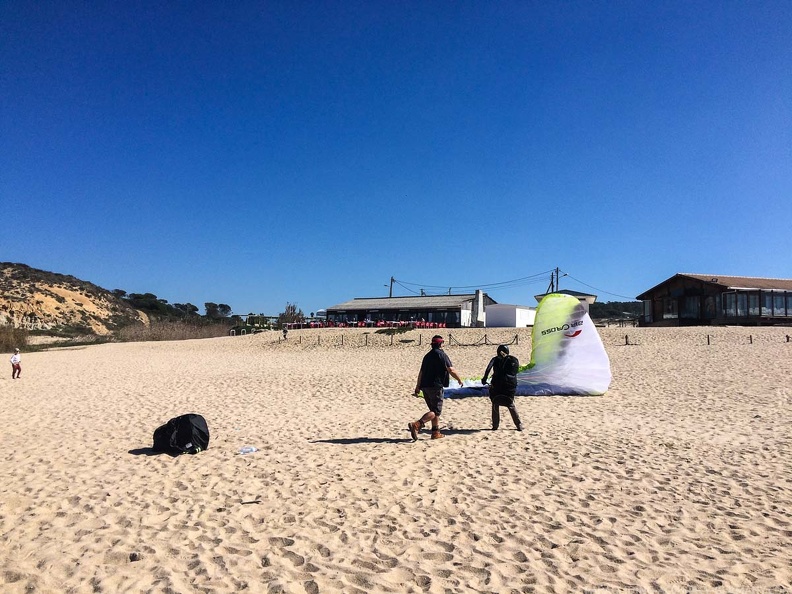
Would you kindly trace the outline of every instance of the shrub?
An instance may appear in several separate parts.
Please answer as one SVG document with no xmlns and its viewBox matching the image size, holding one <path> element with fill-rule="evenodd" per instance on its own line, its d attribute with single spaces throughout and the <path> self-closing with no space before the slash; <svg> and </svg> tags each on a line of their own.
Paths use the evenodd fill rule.
<svg viewBox="0 0 792 594">
<path fill-rule="evenodd" d="M 13 352 L 14 347 L 22 349 L 28 345 L 28 332 L 23 329 L 15 328 L 9 325 L 4 326 L 0 326 L 0 351 L 7 352 Z"/>
</svg>

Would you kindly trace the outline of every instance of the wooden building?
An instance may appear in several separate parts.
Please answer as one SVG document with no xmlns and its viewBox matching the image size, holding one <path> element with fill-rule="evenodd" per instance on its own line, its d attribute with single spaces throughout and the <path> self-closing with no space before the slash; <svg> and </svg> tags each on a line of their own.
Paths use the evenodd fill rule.
<svg viewBox="0 0 792 594">
<path fill-rule="evenodd" d="M 484 308 L 496 302 L 480 290 L 473 294 L 368 298 L 357 298 L 326 308 L 326 317 L 328 325 L 337 326 L 367 326 L 372 327 L 388 325 L 414 325 L 418 327 L 451 328 L 484 326 Z"/>
<path fill-rule="evenodd" d="M 637 296 L 644 304 L 644 311 L 638 323 L 643 326 L 730 325 L 792 325 L 792 279 L 781 279 L 679 273 Z"/>
</svg>

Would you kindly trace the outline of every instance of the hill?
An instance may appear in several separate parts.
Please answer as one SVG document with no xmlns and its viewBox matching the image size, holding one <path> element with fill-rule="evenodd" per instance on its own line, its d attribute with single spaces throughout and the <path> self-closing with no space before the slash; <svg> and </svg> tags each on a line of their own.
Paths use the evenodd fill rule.
<svg viewBox="0 0 792 594">
<path fill-rule="evenodd" d="M 91 283 L 71 276 L 35 269 L 23 264 L 2 262 L 0 266 L 0 326 L 4 325 L 31 330 L 53 330 L 81 332 L 102 335 L 107 335 L 125 326 L 147 324 L 149 320 L 145 313 L 132 307 L 128 302 L 112 292 Z"/>
</svg>

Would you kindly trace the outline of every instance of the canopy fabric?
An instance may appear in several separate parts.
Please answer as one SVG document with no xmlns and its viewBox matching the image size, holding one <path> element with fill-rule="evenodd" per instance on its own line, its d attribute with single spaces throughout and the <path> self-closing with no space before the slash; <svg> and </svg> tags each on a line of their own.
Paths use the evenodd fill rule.
<svg viewBox="0 0 792 594">
<path fill-rule="evenodd" d="M 528 368 L 518 374 L 517 395 L 601 395 L 606 392 L 612 379 L 609 359 L 597 330 L 581 302 L 573 296 L 555 293 L 546 295 L 539 304 L 532 333 L 532 345 L 531 360 Z M 464 385 L 446 388 L 446 397 L 479 395 L 488 395 L 488 386 L 482 386 L 480 380 L 466 380 Z"/>
</svg>

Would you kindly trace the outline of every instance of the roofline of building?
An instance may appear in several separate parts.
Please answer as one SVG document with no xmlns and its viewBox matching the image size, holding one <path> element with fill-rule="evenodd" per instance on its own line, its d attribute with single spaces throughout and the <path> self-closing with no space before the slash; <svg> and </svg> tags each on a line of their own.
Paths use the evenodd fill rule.
<svg viewBox="0 0 792 594">
<path fill-rule="evenodd" d="M 452 297 L 475 297 L 476 293 L 464 293 L 460 294 L 450 294 L 428 295 L 417 295 L 397 296 L 379 297 L 381 296 L 373 297 L 355 297 L 351 300 L 372 300 L 409 299 L 443 298 Z"/>
<path fill-rule="evenodd" d="M 451 305 L 450 307 L 459 307 L 464 303 L 472 301 L 477 298 L 477 293 L 465 293 L 461 294 L 421 295 L 398 296 L 392 297 L 357 297 L 347 301 L 325 308 L 327 311 L 346 310 L 355 306 L 356 302 L 361 303 L 365 301 L 370 303 L 363 307 L 367 309 L 372 305 L 384 309 L 391 307 L 410 308 L 412 300 L 419 301 L 446 300 L 450 299 L 455 300 L 460 300 L 458 304 Z M 486 293 L 481 292 L 483 299 L 498 303 Z M 417 307 L 427 307 L 427 305 L 420 305 Z"/>
<path fill-rule="evenodd" d="M 643 292 L 636 297 L 637 300 L 644 300 L 644 296 L 654 291 L 659 287 L 679 277 L 683 277 L 703 283 L 715 285 L 729 289 L 750 290 L 761 290 L 765 291 L 780 290 L 784 289 L 763 289 L 743 287 L 739 287 L 722 282 L 725 279 L 739 279 L 743 281 L 752 279 L 766 281 L 780 281 L 789 282 L 790 279 L 786 279 L 769 277 L 752 277 L 732 275 L 715 275 L 692 273 L 677 273 L 670 277 L 664 280 L 647 290 Z M 709 277 L 709 280 L 700 277 Z"/>
</svg>

